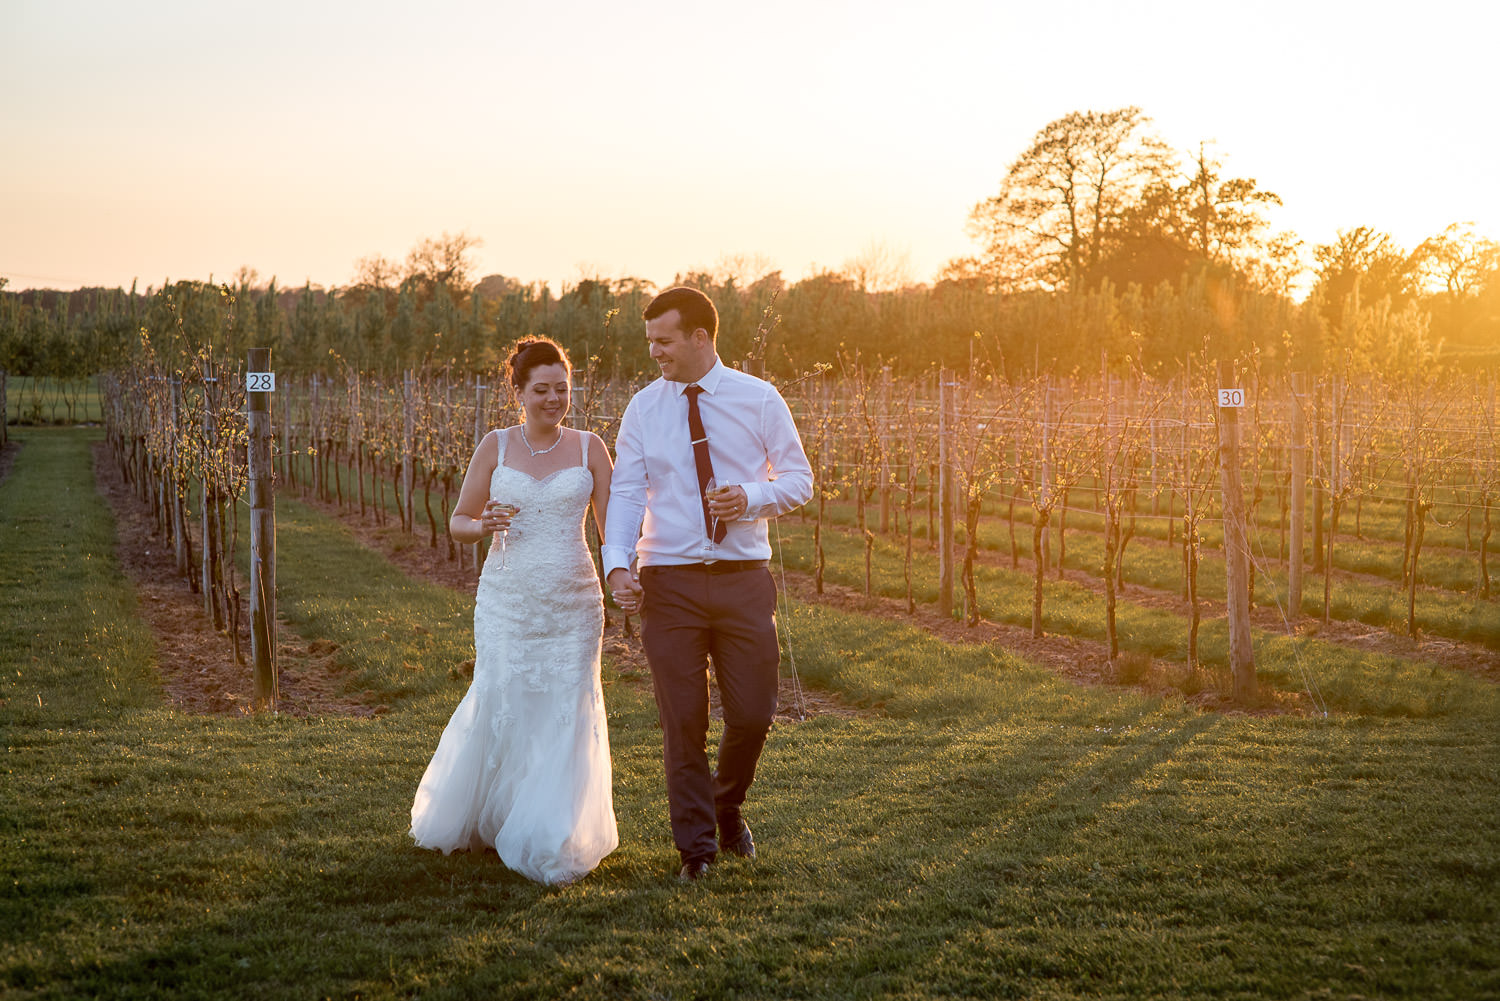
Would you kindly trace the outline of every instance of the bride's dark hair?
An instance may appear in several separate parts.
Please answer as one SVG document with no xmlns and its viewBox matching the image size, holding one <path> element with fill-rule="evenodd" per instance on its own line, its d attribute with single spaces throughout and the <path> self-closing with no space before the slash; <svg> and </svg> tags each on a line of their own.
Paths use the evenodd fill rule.
<svg viewBox="0 0 1500 1001">
<path fill-rule="evenodd" d="M 566 353 L 559 344 L 547 337 L 535 336 L 522 339 L 517 342 L 507 362 L 510 382 L 518 393 L 523 388 L 532 369 L 542 366 L 560 364 L 571 372 L 571 366 Z"/>
</svg>

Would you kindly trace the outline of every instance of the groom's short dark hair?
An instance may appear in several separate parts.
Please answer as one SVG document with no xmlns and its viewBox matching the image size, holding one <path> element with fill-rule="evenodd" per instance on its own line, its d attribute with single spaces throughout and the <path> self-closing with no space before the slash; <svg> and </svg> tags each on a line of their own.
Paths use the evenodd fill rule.
<svg viewBox="0 0 1500 1001">
<path fill-rule="evenodd" d="M 661 292 L 649 303 L 643 312 L 643 320 L 655 319 L 674 309 L 678 310 L 681 321 L 680 326 L 684 334 L 689 334 L 700 327 L 706 331 L 711 341 L 716 339 L 718 315 L 713 302 L 700 290 L 685 286 L 677 286 Z"/>
</svg>

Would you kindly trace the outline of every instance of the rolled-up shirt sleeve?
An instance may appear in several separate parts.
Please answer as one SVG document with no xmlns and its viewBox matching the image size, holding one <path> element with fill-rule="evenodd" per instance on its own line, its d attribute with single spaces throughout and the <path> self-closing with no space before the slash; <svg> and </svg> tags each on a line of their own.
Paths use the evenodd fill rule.
<svg viewBox="0 0 1500 1001">
<path fill-rule="evenodd" d="M 810 501 L 813 491 L 813 476 L 792 415 L 783 397 L 773 388 L 769 387 L 761 409 L 761 437 L 766 450 L 768 481 L 742 484 L 747 500 L 747 509 L 741 520 L 773 519 Z"/>
</svg>

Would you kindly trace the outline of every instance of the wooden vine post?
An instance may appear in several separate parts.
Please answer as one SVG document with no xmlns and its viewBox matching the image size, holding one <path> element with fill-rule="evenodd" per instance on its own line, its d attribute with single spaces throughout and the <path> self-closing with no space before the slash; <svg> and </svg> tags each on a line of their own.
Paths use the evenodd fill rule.
<svg viewBox="0 0 1500 1001">
<path fill-rule="evenodd" d="M 251 348 L 247 358 L 247 414 L 251 549 L 250 556 L 251 618 L 251 646 L 254 675 L 254 699 L 257 710 L 275 710 L 278 691 L 276 659 L 275 608 L 275 530 L 270 402 L 270 392 L 274 387 L 269 348 Z"/>
<path fill-rule="evenodd" d="M 1331 604 L 1331 589 L 1334 547 L 1345 488 L 1342 475 L 1341 436 L 1348 391 L 1338 376 L 1333 376 L 1329 420 L 1330 450 L 1326 494 L 1329 500 L 1329 521 L 1324 540 L 1323 566 L 1323 621 L 1326 625 L 1330 620 Z"/>
<path fill-rule="evenodd" d="M 892 509 L 892 476 L 890 463 L 892 419 L 891 399 L 892 395 L 891 371 L 888 365 L 881 369 L 879 421 L 880 489 L 880 532 L 884 535 L 889 533 Z"/>
<path fill-rule="evenodd" d="M 166 497 L 173 539 L 177 574 L 189 578 L 191 560 L 190 543 L 187 531 L 184 494 L 185 490 L 183 467 L 184 463 L 178 431 L 182 424 L 183 404 L 181 378 L 174 375 L 170 380 L 170 415 L 163 433 L 168 455 L 166 484 L 168 492 Z"/>
<path fill-rule="evenodd" d="M 360 375 L 356 372 L 349 381 L 347 387 L 350 411 L 349 432 L 350 449 L 353 462 L 353 475 L 357 485 L 360 516 L 362 520 L 366 513 L 365 480 L 365 430 L 362 404 Z"/>
<path fill-rule="evenodd" d="M 222 488 L 218 476 L 218 448 L 219 436 L 216 411 L 218 402 L 217 381 L 211 361 L 204 357 L 200 369 L 203 382 L 202 440 L 203 462 L 200 502 L 201 546 L 200 571 L 205 609 L 216 630 L 224 630 L 228 617 L 218 599 L 219 564 L 224 540 L 220 536 L 220 492 Z"/>
<path fill-rule="evenodd" d="M 1239 410 L 1244 404 L 1244 391 L 1234 387 L 1233 374 L 1227 362 L 1220 361 L 1218 366 L 1219 404 L 1218 415 L 1220 471 L 1223 498 L 1224 540 L 1233 696 L 1237 702 L 1245 702 L 1254 698 L 1257 690 L 1250 631 L 1249 586 L 1250 557 L 1246 513 L 1241 485 Z"/>
<path fill-rule="evenodd" d="M 1291 622 L 1296 623 L 1301 613 L 1304 565 L 1303 548 L 1305 531 L 1307 467 L 1305 397 L 1305 378 L 1303 373 L 1292 373 L 1291 435 L 1290 452 L 1291 467 L 1289 490 L 1289 535 L 1288 553 L 1289 583 L 1288 615 Z"/>
<path fill-rule="evenodd" d="M 1041 433 L 1041 474 L 1039 494 L 1041 504 L 1049 517 L 1041 523 L 1040 531 L 1034 533 L 1033 558 L 1041 569 L 1038 575 L 1037 594 L 1041 591 L 1040 579 L 1050 564 L 1051 545 L 1050 516 L 1053 507 L 1052 500 L 1053 467 L 1052 453 L 1053 384 L 1050 374 L 1045 379 L 1043 387 L 1044 394 Z M 1033 625 L 1034 633 L 1040 639 L 1039 615 Z"/>
<path fill-rule="evenodd" d="M 953 514 L 953 480 L 952 459 L 949 438 L 952 425 L 952 393 L 946 368 L 939 371 L 938 496 L 939 522 L 938 531 L 939 581 L 938 612 L 942 617 L 951 618 L 953 610 L 953 563 L 952 556 L 954 523 Z"/>
<path fill-rule="evenodd" d="M 1492 504 L 1497 478 L 1496 451 L 1496 385 L 1492 376 L 1488 388 L 1488 404 L 1484 412 L 1485 416 L 1483 426 L 1487 432 L 1487 460 L 1482 481 L 1484 485 L 1482 490 L 1483 520 L 1479 558 L 1480 598 L 1489 600 L 1491 593 L 1490 575 L 1488 562 L 1489 544 L 1492 534 Z M 3 373 L 0 373 L 0 397 L 3 397 Z"/>
<path fill-rule="evenodd" d="M 400 499 L 403 530 L 414 533 L 414 501 L 415 471 L 414 467 L 415 445 L 415 416 L 416 396 L 415 373 L 407 369 L 403 382 L 403 420 L 401 470 L 401 495 Z"/>
<path fill-rule="evenodd" d="M 488 432 L 487 421 L 487 394 L 488 388 L 481 377 L 475 376 L 474 395 L 475 393 L 473 438 L 475 449 Z M 476 571 L 481 568 L 481 543 L 475 542 L 469 548 Z"/>
</svg>

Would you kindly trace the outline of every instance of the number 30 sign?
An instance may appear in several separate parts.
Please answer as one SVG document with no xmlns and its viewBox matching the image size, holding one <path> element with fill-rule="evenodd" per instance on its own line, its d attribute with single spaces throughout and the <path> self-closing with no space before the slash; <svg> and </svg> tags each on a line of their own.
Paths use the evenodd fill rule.
<svg viewBox="0 0 1500 1001">
<path fill-rule="evenodd" d="M 1222 408 L 1243 408 L 1245 404 L 1245 395 L 1243 389 L 1236 388 L 1228 389 L 1220 388 L 1218 392 L 1218 406 Z"/>
</svg>

